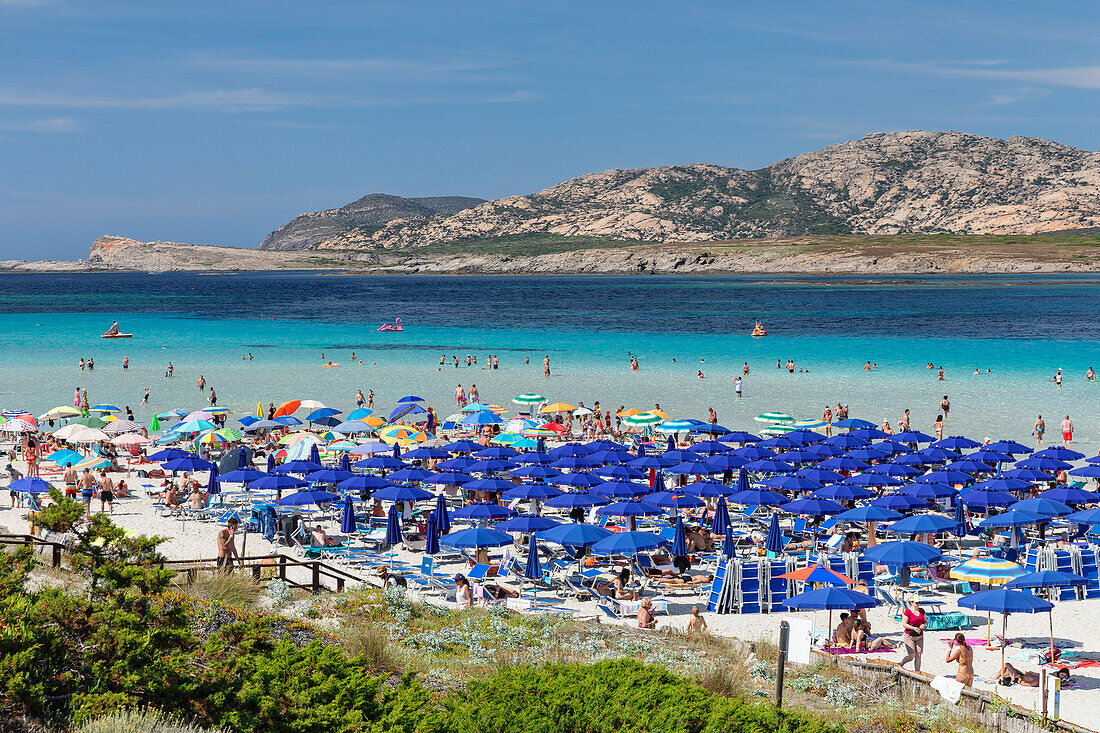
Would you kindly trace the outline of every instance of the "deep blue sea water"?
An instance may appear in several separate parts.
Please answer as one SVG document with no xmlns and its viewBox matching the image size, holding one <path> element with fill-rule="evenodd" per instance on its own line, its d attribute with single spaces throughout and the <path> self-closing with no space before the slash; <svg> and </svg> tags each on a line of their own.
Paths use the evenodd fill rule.
<svg viewBox="0 0 1100 733">
<path fill-rule="evenodd" d="M 144 387 L 151 387 L 153 410 L 203 405 L 195 383 L 200 372 L 218 392 L 220 404 L 253 412 L 257 403 L 307 396 L 346 409 L 357 389 L 375 389 L 379 408 L 410 392 L 425 397 L 447 415 L 456 383 L 477 383 L 484 399 L 508 405 L 515 394 L 534 390 L 554 400 L 648 407 L 658 402 L 675 416 L 703 416 L 711 405 L 729 427 L 753 427 L 752 415 L 778 409 L 800 417 L 818 417 L 825 403 L 848 402 L 854 416 L 894 422 L 904 408 L 913 409 L 913 426 L 928 430 L 943 393 L 953 400 L 949 431 L 1027 439 L 1035 415 L 1042 412 L 1052 427 L 1071 412 L 1084 448 L 1100 446 L 1100 386 L 1083 381 L 1088 366 L 1100 367 L 1100 285 L 1085 277 L 983 278 L 920 278 L 918 282 L 869 281 L 840 283 L 811 278 L 769 281 L 760 277 L 608 276 L 339 276 L 305 273 L 213 274 L 12 275 L 0 277 L 0 406 L 42 410 L 71 402 L 73 388 L 86 387 L 92 400 L 138 406 Z M 477 354 L 482 368 L 437 368 L 439 356 Z M 743 400 L 734 400 L 732 381 L 746 360 L 751 366 Z M 115 319 L 136 338 L 112 341 L 99 338 Z M 376 326 L 399 315 L 407 328 L 403 333 L 377 333 Z M 789 358 L 807 372 L 792 375 L 774 365 Z M 501 369 L 490 373 L 483 367 L 488 353 L 499 354 Z M 747 335 L 758 319 L 770 333 L 760 340 Z M 938 383 L 929 362 L 944 366 L 948 379 Z M 95 372 L 79 371 L 77 361 L 92 356 Z M 1066 375 L 1062 389 L 1049 381 L 1059 366 Z M 542 356 L 551 357 L 553 375 L 542 378 Z M 641 370 L 629 371 L 630 353 L 640 357 Z M 342 367 L 321 369 L 321 353 Z M 176 366 L 173 380 L 163 378 L 169 359 Z M 869 373 L 861 368 L 869 359 L 879 366 Z M 119 364 L 126 355 L 132 366 L 124 373 Z M 352 349 L 365 364 L 350 362 Z"/>
</svg>

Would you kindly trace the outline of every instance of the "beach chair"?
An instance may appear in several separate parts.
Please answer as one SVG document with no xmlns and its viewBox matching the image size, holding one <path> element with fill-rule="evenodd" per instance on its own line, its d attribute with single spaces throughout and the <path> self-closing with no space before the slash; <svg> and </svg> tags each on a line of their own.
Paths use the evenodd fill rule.
<svg viewBox="0 0 1100 733">
<path fill-rule="evenodd" d="M 491 577 L 496 575 L 498 571 L 498 566 L 485 564 L 476 564 L 467 570 L 466 577 L 470 580 L 482 580 L 487 577 Z"/>
<path fill-rule="evenodd" d="M 420 567 L 420 574 L 428 578 L 450 578 L 451 576 L 446 573 L 437 573 L 434 569 L 434 559 L 430 556 L 426 556 L 421 560 Z"/>
</svg>

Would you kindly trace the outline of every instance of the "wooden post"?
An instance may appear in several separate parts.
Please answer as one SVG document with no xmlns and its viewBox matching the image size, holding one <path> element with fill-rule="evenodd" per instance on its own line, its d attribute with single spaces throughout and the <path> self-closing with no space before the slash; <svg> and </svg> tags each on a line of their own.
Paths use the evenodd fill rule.
<svg viewBox="0 0 1100 733">
<path fill-rule="evenodd" d="M 319 593 L 321 585 L 320 576 L 320 561 L 314 560 L 312 563 L 312 592 L 316 594 Z"/>
<path fill-rule="evenodd" d="M 279 579 L 285 582 L 286 580 L 286 556 L 281 554 L 280 554 L 278 558 L 279 575 Z"/>
<path fill-rule="evenodd" d="M 52 568 L 60 568 L 62 559 L 62 546 L 55 542 L 52 546 Z"/>
<path fill-rule="evenodd" d="M 1042 698 L 1042 704 L 1041 708 L 1042 714 L 1042 719 L 1045 720 L 1048 718 L 1048 709 L 1047 670 L 1044 668 L 1040 670 L 1040 694 Z"/>
<path fill-rule="evenodd" d="M 789 630 L 789 623 L 786 621 L 780 621 L 779 645 L 776 678 L 776 703 L 777 709 L 782 707 L 784 675 L 787 657 Z"/>
</svg>

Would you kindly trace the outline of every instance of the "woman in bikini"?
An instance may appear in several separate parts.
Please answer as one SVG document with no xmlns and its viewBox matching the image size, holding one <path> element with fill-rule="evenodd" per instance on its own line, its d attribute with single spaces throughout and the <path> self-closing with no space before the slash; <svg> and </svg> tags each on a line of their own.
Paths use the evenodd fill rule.
<svg viewBox="0 0 1100 733">
<path fill-rule="evenodd" d="M 957 633 L 954 638 L 954 644 L 949 648 L 946 660 L 947 664 L 954 661 L 958 663 L 958 670 L 955 679 L 968 687 L 974 682 L 973 649 L 968 645 L 964 633 Z"/>
</svg>

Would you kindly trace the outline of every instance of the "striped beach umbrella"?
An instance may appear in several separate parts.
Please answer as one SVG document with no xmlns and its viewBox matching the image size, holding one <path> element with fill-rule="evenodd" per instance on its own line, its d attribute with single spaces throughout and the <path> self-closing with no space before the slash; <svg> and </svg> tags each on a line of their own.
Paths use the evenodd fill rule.
<svg viewBox="0 0 1100 733">
<path fill-rule="evenodd" d="M 653 412 L 642 412 L 629 416 L 623 420 L 623 424 L 635 427 L 651 427 L 659 424 L 665 419 Z"/>
<path fill-rule="evenodd" d="M 663 423 L 657 428 L 658 432 L 669 434 L 680 432 L 687 432 L 698 425 L 695 421 L 684 419 L 679 420 L 670 420 Z"/>
<path fill-rule="evenodd" d="M 784 413 L 778 412 L 768 412 L 755 416 L 753 419 L 758 422 L 791 424 L 795 422 L 795 418 Z"/>
<path fill-rule="evenodd" d="M 13 433 L 22 432 L 36 432 L 37 428 L 34 424 L 20 417 L 21 418 L 12 418 L 0 426 L 0 431 Z"/>
<path fill-rule="evenodd" d="M 787 433 L 793 432 L 798 429 L 790 425 L 784 425 L 776 424 L 763 428 L 760 432 L 761 435 L 774 436 L 781 435 Z"/>
<path fill-rule="evenodd" d="M 991 585 L 1001 585 L 1025 574 L 1023 568 L 1017 564 L 1007 560 L 990 557 L 975 557 L 951 569 L 950 576 L 954 579 L 969 582 L 983 583 Z"/>
<path fill-rule="evenodd" d="M 515 397 L 512 401 L 517 404 L 526 405 L 537 405 L 546 402 L 546 398 L 540 394 L 534 393 L 525 393 Z"/>
</svg>

